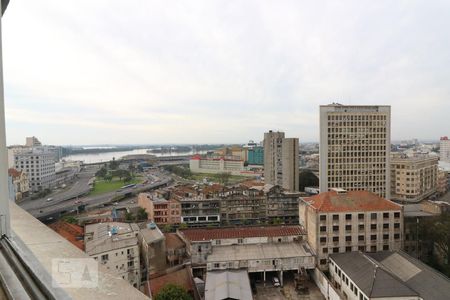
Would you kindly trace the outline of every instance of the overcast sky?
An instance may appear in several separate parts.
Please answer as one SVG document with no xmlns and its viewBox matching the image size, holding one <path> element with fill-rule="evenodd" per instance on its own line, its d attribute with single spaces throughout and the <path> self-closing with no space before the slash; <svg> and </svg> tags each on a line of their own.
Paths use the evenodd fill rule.
<svg viewBox="0 0 450 300">
<path fill-rule="evenodd" d="M 346 104 L 384 104 L 392 106 L 392 139 L 412 138 L 437 139 L 442 135 L 450 135 L 450 1 L 360 1 L 246 1 L 223 1 L 77 0 L 17 0 L 10 3 L 3 19 L 3 52 L 8 144 L 23 143 L 25 136 L 36 135 L 46 144 L 209 143 L 236 143 L 262 139 L 264 131 L 272 129 L 285 131 L 288 137 L 299 137 L 301 142 L 319 140 L 319 105 L 334 102 Z"/>
</svg>

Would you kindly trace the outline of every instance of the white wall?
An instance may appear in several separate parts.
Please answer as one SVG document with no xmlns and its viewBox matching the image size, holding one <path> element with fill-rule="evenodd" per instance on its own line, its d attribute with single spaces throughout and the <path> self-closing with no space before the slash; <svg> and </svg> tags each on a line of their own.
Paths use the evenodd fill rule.
<svg viewBox="0 0 450 300">
<path fill-rule="evenodd" d="M 331 283 L 323 273 L 317 268 L 315 268 L 312 272 L 312 278 L 326 299 L 333 300 L 341 300 L 341 298 L 338 293 L 334 288 Z"/>
</svg>

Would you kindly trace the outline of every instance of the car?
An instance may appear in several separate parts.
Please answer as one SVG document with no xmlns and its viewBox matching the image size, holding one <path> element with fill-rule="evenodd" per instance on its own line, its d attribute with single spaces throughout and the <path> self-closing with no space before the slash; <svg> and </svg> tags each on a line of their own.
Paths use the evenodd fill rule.
<svg viewBox="0 0 450 300">
<path fill-rule="evenodd" d="M 49 202 L 53 200 L 53 198 L 47 198 L 47 200 L 45 201 Z"/>
<path fill-rule="evenodd" d="M 115 205 L 116 205 L 120 204 L 117 202 L 112 203 Z"/>
<path fill-rule="evenodd" d="M 274 287 L 280 287 L 280 282 L 278 278 L 279 277 L 274 277 L 273 276 L 272 281 Z"/>
</svg>

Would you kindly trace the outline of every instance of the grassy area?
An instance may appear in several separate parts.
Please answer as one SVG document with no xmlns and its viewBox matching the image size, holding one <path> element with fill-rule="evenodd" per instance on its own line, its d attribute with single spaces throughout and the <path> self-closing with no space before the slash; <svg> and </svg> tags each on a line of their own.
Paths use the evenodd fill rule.
<svg viewBox="0 0 450 300">
<path fill-rule="evenodd" d="M 125 185 L 132 184 L 136 184 L 141 182 L 143 181 L 139 178 L 135 178 L 130 182 L 125 183 L 121 180 L 120 179 L 115 177 L 112 181 L 109 182 L 102 179 L 96 179 L 94 188 L 90 193 L 89 195 L 93 196 L 102 194 L 118 190 L 119 189 Z"/>
</svg>

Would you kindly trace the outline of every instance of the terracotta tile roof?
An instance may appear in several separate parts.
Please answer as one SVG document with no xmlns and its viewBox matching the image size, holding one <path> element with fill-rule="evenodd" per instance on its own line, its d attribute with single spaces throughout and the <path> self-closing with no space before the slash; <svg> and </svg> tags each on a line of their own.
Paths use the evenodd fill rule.
<svg viewBox="0 0 450 300">
<path fill-rule="evenodd" d="M 8 169 L 8 175 L 14 178 L 19 177 L 21 175 L 21 171 L 19 171 L 13 168 L 9 168 L 11 169 Z"/>
<path fill-rule="evenodd" d="M 359 211 L 378 211 L 397 210 L 401 210 L 401 206 L 393 202 L 368 191 L 348 191 L 344 193 L 338 193 L 335 191 L 330 191 L 328 192 L 324 192 L 314 196 L 303 199 L 316 209 L 322 212 L 336 212 Z"/>
<path fill-rule="evenodd" d="M 302 235 L 306 234 L 305 230 L 301 226 L 297 225 L 298 226 L 275 226 L 253 227 L 225 228 L 188 229 L 180 231 L 185 237 L 191 241 L 199 241 L 219 239 L 244 238 L 253 237 L 272 237 L 285 236 Z"/>
<path fill-rule="evenodd" d="M 182 287 L 187 291 L 192 293 L 193 289 L 193 282 L 192 277 L 188 268 L 184 268 L 177 271 L 172 272 L 155 278 L 150 278 L 150 287 L 152 295 L 156 296 L 161 289 L 167 284 L 170 283 L 178 285 Z"/>
<path fill-rule="evenodd" d="M 49 227 L 55 231 L 71 243 L 80 249 L 84 251 L 84 243 L 83 239 L 79 238 L 84 235 L 84 230 L 81 226 L 69 223 L 63 221 L 59 221 L 49 225 Z"/>
<path fill-rule="evenodd" d="M 185 244 L 176 233 L 165 233 L 165 241 L 166 249 L 176 249 L 180 248 L 185 247 Z"/>
<path fill-rule="evenodd" d="M 264 182 L 255 180 L 246 180 L 248 181 L 241 182 L 240 185 L 245 187 L 249 188 L 257 186 L 264 186 L 265 184 Z"/>
</svg>

